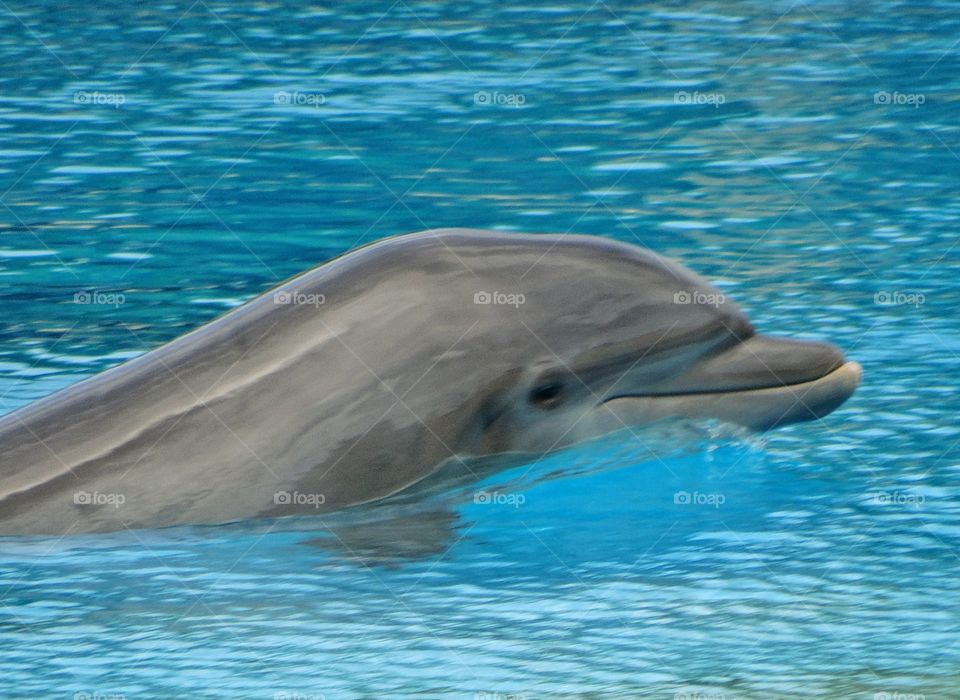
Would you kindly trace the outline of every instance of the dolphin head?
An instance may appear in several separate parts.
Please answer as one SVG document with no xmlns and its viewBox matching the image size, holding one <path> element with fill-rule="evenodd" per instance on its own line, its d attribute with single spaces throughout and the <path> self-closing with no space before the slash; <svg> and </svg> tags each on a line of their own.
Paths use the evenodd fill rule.
<svg viewBox="0 0 960 700">
<path fill-rule="evenodd" d="M 681 266 L 640 247 L 593 236 L 493 234 L 480 239 L 454 233 L 445 234 L 445 246 L 472 272 L 473 310 L 484 344 L 474 346 L 476 365 L 490 370 L 471 428 L 480 452 L 487 454 L 510 451 L 543 452 L 604 433 L 674 417 L 718 419 L 758 430 L 822 417 L 843 403 L 859 384 L 862 368 L 829 343 L 789 339 L 759 334 L 741 310 L 723 292 Z"/>
</svg>

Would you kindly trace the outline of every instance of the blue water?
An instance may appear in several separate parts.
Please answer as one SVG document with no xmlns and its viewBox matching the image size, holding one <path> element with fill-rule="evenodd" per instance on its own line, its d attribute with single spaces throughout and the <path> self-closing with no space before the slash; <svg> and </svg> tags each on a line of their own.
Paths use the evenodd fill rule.
<svg viewBox="0 0 960 700">
<path fill-rule="evenodd" d="M 287 277 L 379 237 L 444 225 L 599 234 L 641 243 L 683 261 L 736 297 L 762 331 L 834 341 L 865 366 L 865 383 L 850 402 L 827 419 L 754 437 L 715 426 L 659 460 L 621 435 L 489 479 L 494 504 L 448 494 L 424 501 L 387 523 L 341 522 L 339 549 L 316 519 L 80 537 L 4 539 L 0 546 L 0 697 L 512 697 L 811 698 L 960 697 L 960 429 L 958 425 L 960 222 L 960 3 L 757 2 L 508 4 L 423 2 L 309 4 L 268 0 L 240 8 L 221 0 L 161 4 L 9 2 L 0 7 L 0 410 L 7 411 L 172 339 Z"/>
</svg>

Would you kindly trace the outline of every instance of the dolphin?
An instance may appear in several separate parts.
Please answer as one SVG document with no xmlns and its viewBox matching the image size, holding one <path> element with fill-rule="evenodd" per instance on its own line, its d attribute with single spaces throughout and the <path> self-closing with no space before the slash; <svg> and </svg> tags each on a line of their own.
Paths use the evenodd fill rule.
<svg viewBox="0 0 960 700">
<path fill-rule="evenodd" d="M 194 524 L 216 524 L 251 518 L 327 512 L 398 495 L 450 463 L 510 454 L 539 455 L 616 430 L 675 417 L 719 419 L 759 430 L 824 416 L 849 398 L 861 379 L 861 368 L 830 344 L 760 335 L 732 301 L 694 273 L 644 248 L 598 236 L 513 233 L 464 229 L 440 229 L 387 238 L 347 253 L 294 278 L 178 339 L 0 417 L 0 534 L 62 534 Z"/>
</svg>

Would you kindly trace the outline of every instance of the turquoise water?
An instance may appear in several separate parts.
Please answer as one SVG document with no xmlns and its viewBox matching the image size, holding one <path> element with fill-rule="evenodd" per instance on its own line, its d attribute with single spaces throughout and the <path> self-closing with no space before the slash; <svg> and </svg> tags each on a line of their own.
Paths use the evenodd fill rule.
<svg viewBox="0 0 960 700">
<path fill-rule="evenodd" d="M 660 461 L 629 439 L 616 436 L 489 479 L 494 504 L 446 493 L 398 512 L 390 523 L 302 520 L 88 537 L 5 539 L 0 543 L 0 690 L 2 697 L 655 697 L 684 699 L 957 697 L 960 685 L 960 495 L 958 225 L 960 62 L 958 3 L 659 3 L 640 8 L 626 2 L 498 6 L 492 3 L 258 3 L 245 8 L 202 0 L 149 7 L 114 1 L 67 8 L 47 1 L 0 4 L 0 410 L 7 411 L 178 336 L 295 273 L 382 236 L 444 225 L 599 234 L 641 243 L 683 261 L 736 297 L 762 331 L 834 341 L 865 366 L 865 384 L 848 404 L 821 423 L 791 426 L 758 438 L 714 426 Z M 333 525 L 350 550 L 333 546 L 322 525 Z M 700 503 L 674 503 L 684 490 Z"/>
</svg>

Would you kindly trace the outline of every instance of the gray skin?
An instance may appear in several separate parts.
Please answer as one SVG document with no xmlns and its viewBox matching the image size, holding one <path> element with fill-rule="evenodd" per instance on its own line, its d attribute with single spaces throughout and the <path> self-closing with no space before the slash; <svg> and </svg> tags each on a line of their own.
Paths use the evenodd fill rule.
<svg viewBox="0 0 960 700">
<path fill-rule="evenodd" d="M 732 302 L 691 272 L 639 247 L 593 236 L 520 234 L 460 229 L 429 231 L 385 239 L 314 268 L 202 327 L 159 348 L 0 418 L 0 534 L 59 534 L 203 523 L 335 510 L 396 495 L 450 463 L 511 453 L 541 454 L 618 429 L 676 416 L 722 419 L 757 429 L 821 417 L 841 404 L 859 384 L 860 368 L 829 344 L 761 337 Z M 475 303 L 482 292 L 524 297 L 497 297 L 489 304 Z"/>
</svg>

